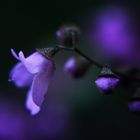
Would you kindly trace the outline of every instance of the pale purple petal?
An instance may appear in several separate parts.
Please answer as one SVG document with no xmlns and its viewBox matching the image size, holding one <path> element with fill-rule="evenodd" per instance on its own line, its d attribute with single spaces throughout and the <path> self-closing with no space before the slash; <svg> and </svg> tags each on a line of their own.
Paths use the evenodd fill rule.
<svg viewBox="0 0 140 140">
<path fill-rule="evenodd" d="M 35 104 L 32 98 L 32 94 L 31 90 L 30 90 L 27 95 L 26 106 L 26 108 L 30 111 L 31 115 L 35 115 L 40 111 L 40 107 Z"/>
<path fill-rule="evenodd" d="M 48 86 L 53 76 L 55 68 L 53 63 L 52 61 L 49 61 L 45 62 L 45 63 L 41 70 L 34 78 L 32 85 L 32 94 L 34 102 L 38 105 L 41 106 L 42 103 L 44 99 L 44 97 L 48 89 Z"/>
<path fill-rule="evenodd" d="M 9 77 L 9 81 L 15 82 L 13 83 L 18 87 L 22 87 L 29 86 L 31 83 L 33 79 L 33 74 L 29 73 L 26 69 L 22 63 L 18 63 L 18 65 L 17 63 L 11 71 Z"/>
<path fill-rule="evenodd" d="M 25 57 L 22 51 L 21 50 L 17 56 L 16 52 L 12 49 L 11 48 L 11 52 L 14 57 L 18 60 L 22 62 L 25 66 L 26 68 L 29 72 L 34 74 L 35 73 L 39 72 L 40 70 L 40 68 L 44 61 L 47 61 L 47 59 L 43 57 L 40 53 L 36 52 L 30 55 L 29 57 L 25 58 Z"/>
<path fill-rule="evenodd" d="M 98 78 L 95 82 L 96 86 L 100 89 L 104 91 L 115 88 L 118 84 L 119 83 L 119 79 L 118 78 L 108 77 L 100 77 L 102 78 Z"/>
<path fill-rule="evenodd" d="M 41 68 L 43 63 L 45 62 L 43 61 L 49 61 L 39 53 L 37 52 L 33 53 L 33 54 L 26 58 L 25 57 L 22 51 L 19 52 L 19 57 L 20 61 L 24 64 L 26 68 L 29 72 L 34 74 L 35 73 L 39 72 Z"/>
<path fill-rule="evenodd" d="M 12 48 L 11 51 L 11 52 L 14 58 L 15 57 L 18 61 L 19 59 L 19 58 L 16 53 Z"/>
<path fill-rule="evenodd" d="M 34 77 L 30 92 L 30 95 L 29 97 L 30 97 L 30 99 L 27 99 L 27 104 L 28 102 L 27 106 L 28 104 L 27 108 L 30 109 L 31 113 L 35 115 L 36 114 L 39 112 L 35 111 L 36 113 L 32 113 L 32 111 L 35 112 L 33 111 L 37 109 L 38 111 L 37 107 L 40 108 L 40 107 L 42 104 L 44 100 L 44 97 L 47 92 L 48 88 L 48 86 L 52 78 L 54 71 L 55 70 L 54 65 L 52 61 L 47 61 L 43 63 L 43 67 L 42 67 L 40 72 L 37 73 Z M 31 97 L 30 96 L 33 96 Z"/>
</svg>

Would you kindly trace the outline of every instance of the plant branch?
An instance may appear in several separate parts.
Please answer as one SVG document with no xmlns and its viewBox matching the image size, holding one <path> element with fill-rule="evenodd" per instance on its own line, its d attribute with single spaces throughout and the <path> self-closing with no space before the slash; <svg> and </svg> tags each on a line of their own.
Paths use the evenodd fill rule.
<svg viewBox="0 0 140 140">
<path fill-rule="evenodd" d="M 103 66 L 103 65 L 92 59 L 82 52 L 77 48 L 74 48 L 74 51 L 85 58 L 86 59 L 91 63 L 99 68 L 102 68 Z M 136 77 L 133 77 L 129 75 L 126 75 L 114 70 L 112 70 L 113 72 L 119 76 L 129 80 L 135 81 L 139 83 L 140 83 L 140 79 Z"/>
<path fill-rule="evenodd" d="M 98 68 L 102 68 L 103 66 L 103 65 L 97 62 L 86 55 L 78 49 L 76 48 L 74 48 L 74 51 L 85 58 L 91 63 L 98 67 Z"/>
</svg>

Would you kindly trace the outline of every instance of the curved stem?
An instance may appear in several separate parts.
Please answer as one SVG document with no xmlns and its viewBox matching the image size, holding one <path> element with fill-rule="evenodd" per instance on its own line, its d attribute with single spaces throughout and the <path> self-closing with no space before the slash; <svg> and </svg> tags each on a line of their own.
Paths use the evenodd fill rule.
<svg viewBox="0 0 140 140">
<path fill-rule="evenodd" d="M 103 66 L 103 65 L 97 62 L 86 55 L 78 49 L 76 48 L 74 48 L 74 51 L 85 58 L 91 63 L 98 67 L 98 68 L 102 68 Z"/>
<path fill-rule="evenodd" d="M 82 52 L 77 48 L 74 48 L 74 51 L 85 58 L 91 63 L 99 68 L 102 68 L 103 66 L 103 65 L 92 59 Z M 135 81 L 140 83 L 140 79 L 136 77 L 133 77 L 129 75 L 129 76 L 121 73 L 117 71 L 113 70 L 113 72 L 121 77 L 122 77 L 129 80 Z"/>
<path fill-rule="evenodd" d="M 74 51 L 78 54 L 86 59 L 92 64 L 101 69 L 102 67 L 103 69 L 103 65 L 93 59 L 92 59 L 85 54 L 80 50 L 78 48 L 74 47 L 69 48 L 61 45 L 55 45 L 64 50 L 70 51 Z M 128 75 L 126 75 L 115 70 L 112 70 L 113 72 L 119 76 L 124 78 L 130 80 L 140 83 L 140 79 L 139 78 Z"/>
</svg>

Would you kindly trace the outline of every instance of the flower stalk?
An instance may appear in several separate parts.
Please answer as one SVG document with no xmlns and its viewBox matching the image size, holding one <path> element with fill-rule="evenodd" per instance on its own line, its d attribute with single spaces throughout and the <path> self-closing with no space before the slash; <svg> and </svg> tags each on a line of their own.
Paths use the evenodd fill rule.
<svg viewBox="0 0 140 140">
<path fill-rule="evenodd" d="M 103 65 L 96 61 L 92 59 L 82 52 L 77 48 L 75 48 L 74 51 L 85 58 L 94 65 L 99 68 L 102 68 L 103 66 Z M 129 75 L 126 75 L 115 70 L 111 70 L 116 74 L 119 75 L 119 76 L 124 78 L 130 80 L 140 83 L 140 79 L 136 77 L 133 77 Z"/>
</svg>

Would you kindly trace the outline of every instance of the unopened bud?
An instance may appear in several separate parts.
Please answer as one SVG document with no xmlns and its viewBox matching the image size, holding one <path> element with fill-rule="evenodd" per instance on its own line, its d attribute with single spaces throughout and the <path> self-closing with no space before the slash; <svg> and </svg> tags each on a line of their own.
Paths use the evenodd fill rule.
<svg viewBox="0 0 140 140">
<path fill-rule="evenodd" d="M 140 113 L 140 88 L 139 88 L 133 97 L 129 100 L 128 105 L 129 111 L 136 113 Z"/>
<path fill-rule="evenodd" d="M 68 59 L 64 67 L 64 71 L 72 78 L 74 79 L 79 78 L 80 78 L 85 75 L 88 70 L 91 63 L 88 61 L 83 57 L 72 57 Z"/>
<path fill-rule="evenodd" d="M 103 68 L 101 72 L 95 82 L 95 83 L 97 87 L 101 92 L 105 94 L 109 94 L 113 93 L 113 91 L 118 85 L 120 81 L 120 80 L 117 75 L 114 74 L 108 66 L 107 66 L 103 67 Z"/>
<path fill-rule="evenodd" d="M 73 25 L 64 25 L 61 27 L 60 28 L 56 33 L 56 37 L 60 43 L 62 45 L 70 47 L 75 45 L 79 39 L 80 37 L 80 30 L 77 26 Z"/>
</svg>

